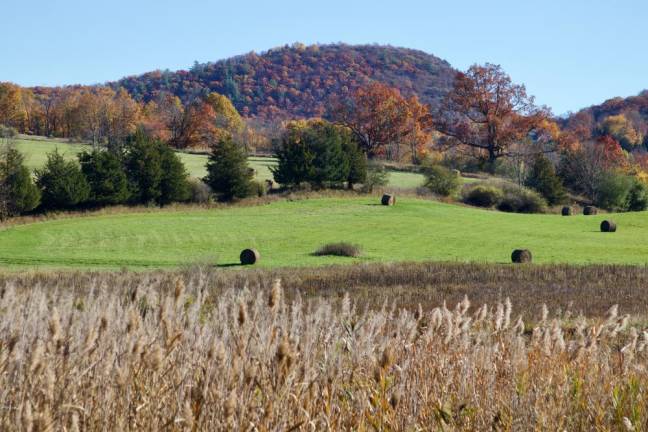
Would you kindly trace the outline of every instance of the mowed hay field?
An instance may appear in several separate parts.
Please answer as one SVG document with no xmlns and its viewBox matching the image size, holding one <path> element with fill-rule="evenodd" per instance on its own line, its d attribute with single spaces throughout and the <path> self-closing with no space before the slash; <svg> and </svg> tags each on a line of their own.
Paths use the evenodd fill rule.
<svg viewBox="0 0 648 432">
<path fill-rule="evenodd" d="M 524 215 L 482 210 L 415 198 L 399 198 L 395 207 L 379 206 L 379 196 L 340 196 L 318 198 L 300 198 L 269 201 L 266 205 L 206 208 L 185 208 L 80 216 L 4 227 L 0 232 L 0 263 L 3 267 L 144 268 L 163 268 L 195 263 L 208 263 L 228 266 L 237 264 L 240 251 L 251 246 L 261 252 L 260 267 L 311 266 L 340 263 L 417 261 L 444 261 L 509 263 L 512 249 L 529 248 L 537 263 L 597 263 L 648 264 L 648 218 L 646 213 L 633 213 L 591 216 Z M 362 254 L 359 258 L 313 256 L 314 252 L 323 244 L 341 241 L 353 243 L 361 246 Z M 613 218 L 619 225 L 617 233 L 601 233 L 598 227 L 604 218 Z"/>
<path fill-rule="evenodd" d="M 70 143 L 65 140 L 40 138 L 32 139 L 16 139 L 16 146 L 25 156 L 27 166 L 32 170 L 40 168 L 44 165 L 47 159 L 47 154 L 57 149 L 67 158 L 74 159 L 79 152 L 92 149 L 90 145 L 78 143 Z M 423 175 L 417 173 L 398 171 L 390 171 L 389 187 L 401 189 L 414 189 L 422 185 L 424 179 Z M 184 164 L 190 176 L 196 178 L 202 178 L 206 176 L 207 155 L 203 154 L 177 152 L 180 158 Z M 256 179 L 262 181 L 273 178 L 270 168 L 276 165 L 276 159 L 271 157 L 249 157 L 248 162 L 250 167 L 256 171 Z M 464 179 L 465 182 L 473 179 Z"/>
</svg>

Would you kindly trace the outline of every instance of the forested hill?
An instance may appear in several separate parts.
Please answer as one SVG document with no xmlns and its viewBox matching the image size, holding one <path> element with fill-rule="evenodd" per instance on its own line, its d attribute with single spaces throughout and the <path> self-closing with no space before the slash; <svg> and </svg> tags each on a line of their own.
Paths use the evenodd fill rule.
<svg viewBox="0 0 648 432">
<path fill-rule="evenodd" d="M 601 104 L 589 107 L 567 117 L 564 121 L 563 126 L 577 133 L 582 140 L 600 135 L 609 135 L 613 137 L 627 150 L 648 148 L 648 89 L 638 95 L 626 98 L 619 97 L 608 100 Z"/>
<path fill-rule="evenodd" d="M 424 52 L 410 49 L 372 45 L 354 46 L 342 44 L 305 46 L 300 43 L 259 53 L 251 53 L 212 63 L 196 64 L 188 71 L 157 71 L 125 78 L 111 85 L 125 87 L 136 99 L 148 101 L 162 91 L 174 93 L 185 101 L 213 91 L 227 95 L 242 114 L 267 118 L 282 117 L 311 117 L 325 115 L 331 95 L 342 95 L 372 80 L 383 82 L 399 89 L 405 95 L 416 94 L 423 102 L 435 105 L 451 87 L 455 71 L 447 62 Z"/>
</svg>

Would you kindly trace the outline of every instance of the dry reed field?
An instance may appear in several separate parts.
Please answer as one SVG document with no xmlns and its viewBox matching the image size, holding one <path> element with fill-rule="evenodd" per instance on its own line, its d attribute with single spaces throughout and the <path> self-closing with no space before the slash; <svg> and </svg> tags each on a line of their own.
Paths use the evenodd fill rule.
<svg viewBox="0 0 648 432">
<path fill-rule="evenodd" d="M 196 268 L 174 273 L 42 274 L 4 276 L 0 285 L 0 423 L 2 430 L 305 430 L 553 430 L 644 430 L 647 424 L 648 334 L 640 325 L 631 325 L 625 306 L 613 306 L 614 296 L 607 297 L 609 310 L 599 313 L 592 308 L 587 318 L 565 310 L 551 310 L 536 299 L 534 319 L 526 318 L 510 299 L 522 299 L 511 287 L 519 280 L 545 273 L 535 281 L 539 290 L 573 279 L 574 286 L 607 276 L 622 293 L 624 284 L 642 305 L 638 288 L 648 274 L 645 268 L 595 268 L 561 267 L 553 270 L 554 283 L 549 268 L 469 265 L 414 264 L 401 266 L 375 266 L 321 269 L 321 274 L 285 270 L 242 272 L 227 272 Z M 477 294 L 480 283 L 490 292 L 489 282 L 502 281 L 501 300 L 490 295 L 476 296 L 472 304 L 459 288 L 447 291 L 449 302 L 437 304 L 443 293 L 437 292 L 419 306 L 367 303 L 371 283 L 377 292 L 391 285 L 393 291 L 380 298 L 392 297 L 397 278 L 403 291 L 411 290 L 410 300 L 424 300 L 425 284 L 443 285 L 454 277 L 466 292 Z M 340 281 L 345 281 L 350 288 L 341 292 Z"/>
</svg>

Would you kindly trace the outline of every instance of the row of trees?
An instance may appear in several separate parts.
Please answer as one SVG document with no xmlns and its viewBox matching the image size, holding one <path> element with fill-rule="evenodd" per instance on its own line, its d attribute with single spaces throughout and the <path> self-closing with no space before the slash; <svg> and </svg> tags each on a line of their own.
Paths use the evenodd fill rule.
<svg viewBox="0 0 648 432">
<path fill-rule="evenodd" d="M 127 139 L 123 151 L 118 152 L 102 149 L 79 153 L 77 161 L 67 159 L 56 150 L 48 155 L 44 166 L 36 170 L 33 177 L 24 164 L 24 157 L 12 145 L 3 145 L 0 154 L 0 217 L 4 218 L 21 214 L 37 209 L 44 211 L 105 206 L 123 204 L 155 204 L 161 206 L 189 199 L 190 193 L 188 175 L 182 162 L 171 148 L 159 140 L 151 138 L 140 130 Z"/>
<path fill-rule="evenodd" d="M 106 146 L 117 150 L 138 129 L 143 129 L 149 135 L 165 142 L 175 148 L 207 147 L 225 134 L 233 135 L 248 148 L 263 146 L 266 140 L 240 116 L 228 98 L 214 92 L 184 105 L 178 97 L 168 93 L 159 93 L 156 98 L 146 103 L 135 101 L 125 89 L 101 86 L 27 89 L 10 83 L 0 83 L 0 124 L 12 127 L 22 133 L 82 140 L 97 146 Z"/>
<path fill-rule="evenodd" d="M 398 160 L 406 156 L 418 164 L 427 157 L 433 143 L 445 150 L 471 155 L 484 162 L 483 168 L 495 171 L 504 159 L 516 173 L 519 184 L 525 183 L 543 193 L 550 204 L 559 203 L 566 194 L 559 189 L 565 186 L 593 201 L 601 201 L 604 179 L 614 175 L 643 177 L 648 158 L 630 157 L 617 139 L 634 143 L 640 137 L 623 118 L 609 118 L 604 127 L 607 132 L 591 142 L 582 142 L 573 131 L 560 129 L 547 108 L 537 106 L 524 87 L 513 83 L 498 65 L 473 66 L 465 73 L 457 74 L 452 89 L 436 111 L 420 103 L 416 97 L 404 97 L 394 88 L 374 82 L 334 101 L 326 120 L 318 119 L 285 122 L 281 135 L 273 141 L 279 163 L 273 172 L 276 182 L 288 187 L 308 183 L 317 188 L 347 186 L 365 182 L 367 159 L 381 157 Z M 175 148 L 212 147 L 206 182 L 225 200 L 253 194 L 256 187 L 244 162 L 250 149 L 247 125 L 226 97 L 213 93 L 185 105 L 175 96 L 164 94 L 144 105 L 134 102 L 124 90 L 96 87 L 71 89 L 62 106 L 72 107 L 62 119 L 72 119 L 66 134 L 80 133 L 120 161 L 97 160 L 99 152 L 80 156 L 79 163 L 94 173 L 116 164 L 123 166 L 129 183 L 128 171 L 148 169 L 150 155 L 138 151 L 131 138 L 136 128 L 144 132 L 134 136 L 149 136 L 156 139 L 160 161 L 164 159 L 163 142 Z M 18 105 L 29 106 L 30 94 L 20 94 L 24 89 L 0 85 L 0 120 L 15 125 L 39 125 L 32 114 L 18 115 L 10 109 Z M 131 186 L 127 200 L 117 195 L 113 201 L 94 198 L 85 198 L 96 206 L 130 201 L 166 203 L 164 199 L 145 193 L 141 197 Z M 554 177 L 540 181 L 533 177 L 550 171 Z M 48 206 L 49 198 L 43 195 L 43 205 Z M 92 177 L 88 172 L 82 172 L 87 180 Z"/>
</svg>

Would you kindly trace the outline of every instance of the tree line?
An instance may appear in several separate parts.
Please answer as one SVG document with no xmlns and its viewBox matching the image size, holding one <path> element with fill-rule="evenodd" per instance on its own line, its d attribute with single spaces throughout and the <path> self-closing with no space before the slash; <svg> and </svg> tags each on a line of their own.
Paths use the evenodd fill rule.
<svg viewBox="0 0 648 432">
<path fill-rule="evenodd" d="M 279 162 L 273 170 L 274 179 L 284 187 L 297 187 L 308 183 L 312 188 L 347 187 L 370 182 L 374 174 L 368 172 L 368 163 L 375 159 L 404 160 L 421 166 L 440 165 L 464 171 L 477 170 L 486 171 L 516 180 L 519 186 L 533 187 L 552 205 L 564 201 L 568 191 L 610 209 L 637 208 L 628 203 L 628 197 L 640 190 L 648 179 L 644 166 L 648 158 L 626 150 L 619 140 L 623 130 L 627 139 L 633 138 L 620 118 L 612 118 L 606 123 L 609 133 L 584 139 L 571 129 L 560 127 L 548 108 L 536 104 L 523 85 L 515 84 L 497 64 L 475 65 L 456 76 L 451 90 L 435 109 L 382 83 L 374 82 L 333 98 L 325 118 L 284 121 L 279 132 L 266 136 Z M 88 89 L 70 89 L 69 113 L 52 122 L 65 125 L 68 118 L 77 118 L 64 127 L 69 135 L 79 134 L 94 144 L 95 152 L 79 156 L 80 169 L 87 183 L 100 171 L 119 165 L 124 175 L 111 171 L 118 178 L 126 178 L 128 193 L 116 194 L 112 201 L 96 198 L 102 195 L 79 186 L 80 202 L 102 205 L 118 203 L 155 203 L 162 205 L 185 198 L 135 187 L 134 172 L 147 171 L 150 159 L 153 166 L 172 160 L 170 147 L 182 149 L 198 146 L 211 149 L 205 181 L 222 200 L 231 200 L 260 193 L 262 188 L 254 181 L 245 160 L 252 147 L 248 126 L 227 97 L 213 92 L 183 105 L 175 95 L 163 94 L 145 104 L 135 102 L 125 91 L 99 87 Z M 10 125 L 41 125 L 28 110 L 14 108 L 29 106 L 30 94 L 4 83 L 0 88 L 0 121 Z M 36 172 L 36 178 L 42 194 L 41 206 L 52 208 L 59 206 L 48 195 L 44 173 Z M 153 156 L 134 144 L 145 138 L 154 142 L 157 156 Z M 59 175 L 73 171 L 71 167 L 62 168 L 62 158 L 51 157 L 47 165 L 60 165 Z M 96 160 L 102 153 L 104 149 L 114 160 Z M 94 184 L 106 184 L 105 177 L 100 177 Z M 539 172 L 548 178 L 534 180 Z M 425 169 L 426 173 L 443 171 Z"/>
</svg>

